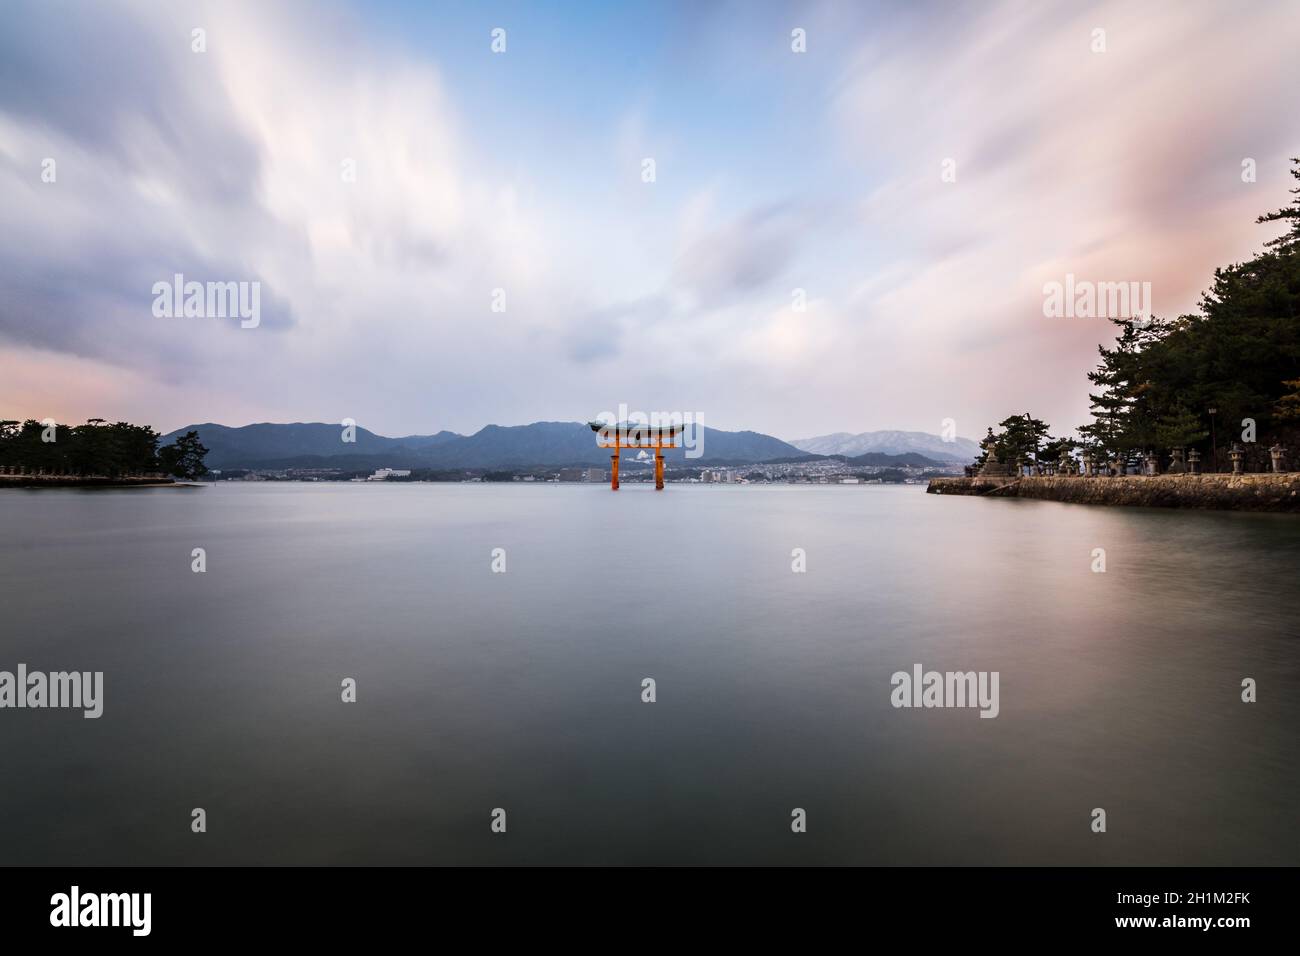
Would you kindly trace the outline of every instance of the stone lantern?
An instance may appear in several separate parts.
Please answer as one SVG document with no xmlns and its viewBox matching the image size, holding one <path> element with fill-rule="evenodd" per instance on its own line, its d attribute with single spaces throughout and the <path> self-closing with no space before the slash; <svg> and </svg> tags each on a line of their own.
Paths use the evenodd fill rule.
<svg viewBox="0 0 1300 956">
<path fill-rule="evenodd" d="M 1009 467 L 1001 462 L 995 452 L 996 441 L 990 426 L 986 439 L 980 443 L 986 454 L 984 464 L 979 468 L 978 477 L 1008 477 L 1010 473 Z"/>
<path fill-rule="evenodd" d="M 1180 474 L 1186 472 L 1186 467 L 1184 463 L 1184 448 L 1180 446 L 1171 449 L 1172 460 L 1168 469 L 1168 473 L 1175 474 Z"/>
<path fill-rule="evenodd" d="M 1194 448 L 1188 452 L 1188 466 L 1191 474 L 1196 475 L 1200 475 L 1200 467 L 1201 457 L 1200 452 Z"/>
<path fill-rule="evenodd" d="M 1229 456 L 1232 463 L 1232 475 L 1240 475 L 1243 473 L 1242 468 L 1242 464 L 1244 457 L 1244 450 L 1240 444 L 1234 442 L 1231 448 Z"/>
<path fill-rule="evenodd" d="M 1285 470 L 1284 465 L 1285 448 L 1279 443 L 1269 448 L 1273 473 L 1281 473 Z"/>
<path fill-rule="evenodd" d="M 1149 451 L 1145 456 L 1145 474 L 1149 476 L 1157 476 L 1159 473 L 1159 456 L 1153 451 Z"/>
</svg>

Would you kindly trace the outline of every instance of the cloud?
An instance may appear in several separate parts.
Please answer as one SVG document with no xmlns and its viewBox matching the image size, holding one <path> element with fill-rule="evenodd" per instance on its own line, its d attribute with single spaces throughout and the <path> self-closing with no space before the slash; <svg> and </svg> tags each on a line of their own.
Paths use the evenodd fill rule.
<svg viewBox="0 0 1300 956">
<path fill-rule="evenodd" d="M 25 371 L 0 378 L 0 404 L 21 415 L 51 402 L 41 376 L 65 378 L 64 405 L 174 428 L 191 420 L 338 420 L 346 415 L 379 432 L 473 431 L 485 423 L 578 418 L 618 404 L 702 412 L 711 425 L 795 434 L 880 427 L 936 429 L 951 416 L 965 435 L 1026 406 L 1060 426 L 1083 420 L 1085 379 L 1105 323 L 1052 322 L 1041 317 L 1041 284 L 1062 277 L 1151 280 L 1162 312 L 1190 307 L 1218 264 L 1247 255 L 1268 237 L 1253 217 L 1283 202 L 1300 78 L 1287 3 L 1254 3 L 1248 17 L 1228 6 L 1164 3 L 1073 6 L 1011 4 L 876 11 L 834 4 L 801 9 L 810 52 L 790 54 L 786 7 L 719 7 L 655 60 L 656 39 L 619 35 L 638 56 L 588 56 L 594 92 L 574 119 L 564 72 L 524 65 L 552 62 L 518 27 L 510 44 L 533 58 L 508 61 L 446 43 L 407 42 L 377 25 L 394 19 L 356 2 L 67 4 L 60 1 L 11 4 L 0 44 L 0 284 L 0 367 Z M 255 331 L 231 322 L 153 318 L 151 287 L 178 272 L 198 281 L 261 281 L 265 319 Z M 439 10 L 434 21 L 460 39 L 481 28 L 472 9 Z M 1243 156 L 1259 161 L 1260 182 L 1240 182 Z M 639 161 L 656 157 L 658 182 L 640 182 Z M 1090 52 L 1091 29 L 1107 29 L 1107 53 Z M 57 160 L 57 183 L 40 181 L 44 158 Z M 190 50 L 194 27 L 206 29 L 207 53 Z M 957 182 L 940 181 L 943 159 L 956 160 Z M 807 311 L 792 310 L 792 289 L 805 289 Z M 490 308 L 500 289 L 508 310 Z"/>
<path fill-rule="evenodd" d="M 803 239 L 815 226 L 805 208 L 793 203 L 784 202 L 758 207 L 693 241 L 678 260 L 675 283 L 681 290 L 690 293 L 702 307 L 725 304 L 769 286 L 784 275 L 803 245 Z"/>
<path fill-rule="evenodd" d="M 347 24 L 317 17 L 315 4 L 215 5 L 186 8 L 131 3 L 107 8 L 38 3 L 10 13 L 2 51 L 11 79 L 0 96 L 0 198 L 22 228 L 0 237 L 1 335 L 9 341 L 91 357 L 163 377 L 176 372 L 199 377 L 221 374 L 230 362 L 271 363 L 284 352 L 276 334 L 297 331 L 292 348 L 341 359 L 362 316 L 384 314 L 384 324 L 402 330 L 400 316 L 485 305 L 494 286 L 526 287 L 546 258 L 528 251 L 524 228 L 496 189 L 467 177 L 454 117 L 434 69 L 347 43 Z M 153 318 L 151 286 L 178 273 L 199 281 L 261 281 L 264 317 L 260 328 Z M 191 30 L 199 22 L 207 32 L 207 52 L 191 51 Z M 429 345 L 429 326 L 413 322 L 404 332 Z M 55 183 L 39 179 L 45 156 L 57 162 Z M 342 174 L 346 163 L 356 171 L 352 183 Z"/>
<path fill-rule="evenodd" d="M 903 331 L 890 356 L 927 419 L 944 411 L 931 397 L 971 396 L 948 414 L 992 421 L 1007 408 L 1028 405 L 1066 429 L 1085 419 L 1087 386 L 1083 374 L 1095 362 L 1095 345 L 1112 334 L 1105 320 L 1052 321 L 1041 316 L 1042 283 L 1073 274 L 1096 281 L 1151 280 L 1157 309 L 1168 315 L 1190 310 L 1216 267 L 1260 247 L 1267 236 L 1252 222 L 1257 213 L 1274 205 L 1285 189 L 1286 159 L 1300 144 L 1282 117 L 1294 111 L 1300 64 L 1294 56 L 1294 9 L 1286 3 L 1256 4 L 1248 17 L 1229 5 L 1105 3 L 1082 7 L 1005 3 L 970 7 L 894 32 L 882 28 L 861 50 L 833 107 L 848 149 L 872 168 L 880 183 L 860 202 L 861 221 L 890 235 L 897 282 L 876 289 L 860 303 Z M 1268 171 L 1256 185 L 1241 182 L 1241 159 L 1255 156 Z M 955 160 L 956 182 L 941 181 L 941 163 Z M 1091 50 L 1096 28 L 1105 29 L 1106 52 Z M 989 376 L 999 376 L 1001 388 L 989 389 Z"/>
<path fill-rule="evenodd" d="M 568 355 L 580 364 L 617 357 L 625 348 L 635 349 L 642 333 L 669 314 L 670 306 L 661 296 L 648 296 L 636 300 L 590 310 L 581 315 L 567 336 Z"/>
</svg>

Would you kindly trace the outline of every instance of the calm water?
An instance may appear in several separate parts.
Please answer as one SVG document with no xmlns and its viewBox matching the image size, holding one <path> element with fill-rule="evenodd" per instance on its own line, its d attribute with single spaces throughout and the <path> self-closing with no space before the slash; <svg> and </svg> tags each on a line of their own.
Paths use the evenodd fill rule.
<svg viewBox="0 0 1300 956">
<path fill-rule="evenodd" d="M 123 864 L 558 863 L 1299 864 L 1300 520 L 1292 516 L 1188 513 L 926 496 L 920 487 L 638 487 L 503 485 L 372 485 L 226 485 L 195 490 L 0 491 L 0 669 L 104 670 L 104 717 L 85 721 L 79 711 L 0 710 L 0 863 Z M 892 709 L 890 675 L 918 663 L 939 670 L 999 670 L 1001 716 L 980 720 L 975 710 Z M 1240 703 L 1241 677 L 1258 680 L 1259 703 Z M 791 808 L 807 809 L 808 833 L 790 833 Z M 1108 833 L 1090 833 L 1091 808 L 1107 809 Z M 208 833 L 190 833 L 192 807 L 207 809 Z M 508 833 L 489 832 L 494 807 L 507 809 Z M 342 678 L 357 679 L 358 702 L 340 702 Z M 641 678 L 657 680 L 657 703 L 641 703 Z M 193 547 L 207 549 L 208 572 L 191 573 Z M 806 549 L 807 573 L 791 573 L 791 549 Z M 491 573 L 491 549 L 506 549 L 507 573 Z M 1107 574 L 1090 572 L 1095 547 L 1107 549 Z"/>
</svg>

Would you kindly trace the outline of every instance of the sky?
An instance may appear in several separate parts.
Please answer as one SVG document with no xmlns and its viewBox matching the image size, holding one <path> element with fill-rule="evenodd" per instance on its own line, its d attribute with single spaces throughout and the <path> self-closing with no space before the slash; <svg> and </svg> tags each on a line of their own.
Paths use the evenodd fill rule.
<svg viewBox="0 0 1300 956">
<path fill-rule="evenodd" d="M 0 11 L 0 419 L 133 420 L 165 431 L 197 422 L 343 421 L 391 436 L 546 420 L 587 420 L 613 410 L 691 414 L 711 427 L 757 430 L 789 440 L 840 431 L 955 429 L 969 438 L 1010 414 L 1029 411 L 1065 433 L 1087 420 L 1087 373 L 1113 329 L 1105 319 L 1043 315 L 1046 282 L 1150 282 L 1157 315 L 1191 312 L 1218 266 L 1250 257 L 1282 229 L 1254 219 L 1289 202 L 1289 157 L 1300 155 L 1300 15 L 1295 2 L 942 3 L 460 3 L 317 0 L 83 2 L 17 0 Z M 258 282 L 260 320 L 157 314 L 155 282 Z"/>
</svg>

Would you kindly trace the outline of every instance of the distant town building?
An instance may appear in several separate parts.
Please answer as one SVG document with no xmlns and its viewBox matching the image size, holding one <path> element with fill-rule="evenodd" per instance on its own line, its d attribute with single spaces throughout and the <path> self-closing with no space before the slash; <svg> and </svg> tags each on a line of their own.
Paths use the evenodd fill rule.
<svg viewBox="0 0 1300 956">
<path fill-rule="evenodd" d="M 603 483 L 607 478 L 607 473 L 603 468 L 586 468 L 585 476 L 585 480 L 589 482 L 599 482 Z"/>
<path fill-rule="evenodd" d="M 377 469 L 367 480 L 372 481 L 382 481 L 392 477 L 408 477 L 412 474 L 410 469 L 403 470 L 386 468 Z"/>
<path fill-rule="evenodd" d="M 580 482 L 585 480 L 586 470 L 582 468 L 573 467 L 561 469 L 559 473 L 559 480 L 562 482 Z"/>
</svg>

